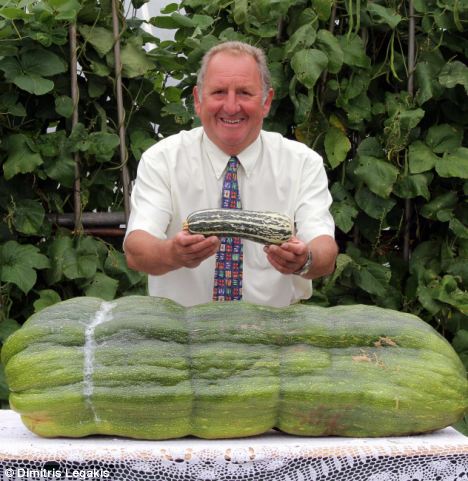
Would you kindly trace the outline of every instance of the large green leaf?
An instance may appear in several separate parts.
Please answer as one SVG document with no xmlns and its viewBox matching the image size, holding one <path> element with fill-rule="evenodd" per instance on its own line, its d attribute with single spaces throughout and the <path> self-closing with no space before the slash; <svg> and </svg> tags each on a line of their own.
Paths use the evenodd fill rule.
<svg viewBox="0 0 468 481">
<path fill-rule="evenodd" d="M 36 74 L 26 74 L 24 75 L 20 74 L 12 79 L 13 83 L 21 89 L 26 91 L 29 93 L 40 96 L 52 91 L 54 87 L 54 82 L 50 80 L 44 78 Z"/>
<path fill-rule="evenodd" d="M 449 154 L 445 154 L 442 159 L 439 159 L 436 164 L 436 170 L 438 174 L 442 177 L 454 177 L 464 179 L 468 179 L 468 148 L 461 147 L 454 152 Z"/>
<path fill-rule="evenodd" d="M 76 20 L 77 15 L 81 8 L 80 2 L 76 0 L 47 0 L 47 2 L 54 10 L 54 15 L 56 20 L 61 21 L 65 21 L 72 22 Z"/>
<path fill-rule="evenodd" d="M 458 201 L 457 193 L 453 192 L 446 192 L 446 193 L 438 195 L 433 199 L 421 208 L 421 215 L 429 219 L 433 220 L 448 221 L 452 217 L 452 213 Z"/>
<path fill-rule="evenodd" d="M 98 54 L 103 58 L 107 53 L 111 51 L 114 45 L 114 39 L 113 30 L 98 26 L 80 25 L 79 27 L 79 31 L 86 41 L 92 45 Z"/>
<path fill-rule="evenodd" d="M 120 141 L 119 137 L 117 134 L 106 132 L 93 132 L 88 137 L 90 144 L 88 151 L 90 155 L 94 156 L 98 162 L 104 162 L 110 160 L 116 154 Z"/>
<path fill-rule="evenodd" d="M 344 59 L 344 54 L 339 42 L 335 36 L 329 31 L 324 29 L 320 29 L 317 34 L 317 38 L 316 45 L 323 51 L 327 54 L 328 58 L 328 63 L 327 70 L 331 73 L 338 73 L 343 65 Z"/>
<path fill-rule="evenodd" d="M 332 7 L 334 2 L 332 1 L 334 0 L 314 0 L 313 5 L 314 8 L 317 13 L 318 16 L 321 21 L 325 21 L 329 19 L 331 12 Z"/>
<path fill-rule="evenodd" d="M 141 76 L 151 69 L 155 68 L 155 65 L 140 46 L 132 42 L 129 42 L 123 46 L 121 50 L 122 72 L 123 76 L 130 78 Z"/>
<path fill-rule="evenodd" d="M 434 273 L 435 277 L 440 271 L 440 241 L 424 241 L 417 246 L 413 251 L 410 259 L 409 268 L 410 273 L 418 277 L 420 281 L 424 279 L 426 272 L 430 271 Z"/>
<path fill-rule="evenodd" d="M 428 200 L 430 199 L 429 183 L 432 179 L 432 175 L 418 174 L 400 175 L 394 187 L 394 194 L 402 198 L 409 199 L 420 196 Z"/>
<path fill-rule="evenodd" d="M 197 28 L 201 31 L 205 31 L 207 29 L 212 26 L 215 21 L 216 20 L 212 17 L 207 15 L 203 15 L 195 14 L 192 19 Z"/>
<path fill-rule="evenodd" d="M 468 313 L 468 292 L 465 290 L 461 290 L 455 278 L 450 275 L 445 275 L 442 279 L 433 285 L 431 285 L 431 289 L 433 298 L 440 302 L 448 304 L 456 308 L 461 312 Z"/>
<path fill-rule="evenodd" d="M 354 221 L 357 216 L 359 212 L 354 205 L 354 203 L 352 203 L 347 200 L 342 201 L 333 203 L 330 210 L 333 217 L 336 225 L 342 232 L 347 233 L 351 230 L 354 225 Z"/>
<path fill-rule="evenodd" d="M 463 138 L 463 131 L 450 124 L 441 124 L 432 126 L 429 128 L 425 139 L 428 146 L 432 149 L 434 153 L 439 153 L 452 152 L 461 147 Z"/>
<path fill-rule="evenodd" d="M 116 277 L 116 276 L 123 277 L 127 280 L 130 285 L 135 285 L 139 283 L 143 278 L 143 274 L 129 268 L 124 254 L 121 252 L 114 249 L 109 249 L 107 257 L 105 263 L 105 272 L 111 276 Z"/>
<path fill-rule="evenodd" d="M 12 208 L 13 223 L 17 231 L 27 235 L 37 235 L 44 220 L 45 214 L 44 208 L 38 201 L 30 199 L 20 199 L 15 202 Z"/>
<path fill-rule="evenodd" d="M 362 266 L 359 269 L 354 271 L 354 275 L 353 277 L 357 285 L 362 289 L 370 294 L 383 298 L 388 295 L 389 290 L 388 288 L 388 284 L 390 280 L 391 272 L 389 269 L 375 263 L 370 262 Z"/>
<path fill-rule="evenodd" d="M 86 287 L 85 292 L 87 296 L 95 297 L 99 297 L 105 300 L 110 300 L 114 299 L 117 291 L 118 285 L 119 284 L 117 280 L 112 278 L 101 272 L 97 272 L 95 276 L 88 287 Z"/>
<path fill-rule="evenodd" d="M 468 227 L 461 222 L 461 221 L 454 217 L 450 219 L 449 223 L 449 227 L 455 235 L 459 238 L 464 239 L 468 239 Z M 468 281 L 468 276 L 467 279 Z"/>
<path fill-rule="evenodd" d="M 305 49 L 297 52 L 293 55 L 291 62 L 292 67 L 298 80 L 309 89 L 312 89 L 323 71 L 326 69 L 328 62 L 328 56 L 321 51 L 316 49 Z"/>
<path fill-rule="evenodd" d="M 18 174 L 22 174 L 32 172 L 44 162 L 41 156 L 30 138 L 23 134 L 14 134 L 9 136 L 7 141 L 8 149 L 7 159 L 3 166 L 4 176 L 8 180 Z"/>
<path fill-rule="evenodd" d="M 341 129 L 331 126 L 327 131 L 325 137 L 325 150 L 327 157 L 328 161 L 332 168 L 335 168 L 345 160 L 347 155 L 351 148 L 351 143 L 347 136 Z"/>
<path fill-rule="evenodd" d="M 371 64 L 371 60 L 366 54 L 364 44 L 360 36 L 354 36 L 350 38 L 346 35 L 337 37 L 340 44 L 343 55 L 343 59 L 344 63 L 350 66 L 358 67 L 363 68 L 369 68 Z"/>
<path fill-rule="evenodd" d="M 16 8 L 12 6 L 11 7 L 7 6 L 4 6 L 3 2 L 2 1 L 2 6 L 0 9 L 0 17 L 11 20 L 28 20 L 29 16 L 27 12 L 24 9 L 20 8 Z"/>
<path fill-rule="evenodd" d="M 351 99 L 344 107 L 347 113 L 350 128 L 354 128 L 359 129 L 359 127 L 363 121 L 370 121 L 372 117 L 371 108 L 371 101 L 366 92 L 362 92 L 361 94 L 356 97 Z"/>
<path fill-rule="evenodd" d="M 247 20 L 248 16 L 248 0 L 236 0 L 232 3 L 234 3 L 233 8 L 233 14 L 232 12 L 234 22 L 238 25 L 244 24 Z"/>
<path fill-rule="evenodd" d="M 425 59 L 417 63 L 415 73 L 417 88 L 416 99 L 419 105 L 421 105 L 433 98 L 438 99 L 444 90 L 443 88 L 438 80 L 438 74 L 442 66 L 440 64 L 443 60 L 440 55 L 435 54 L 429 55 L 427 54 Z"/>
<path fill-rule="evenodd" d="M 47 257 L 40 253 L 39 249 L 32 245 L 22 245 L 15 241 L 11 240 L 0 246 L 0 280 L 7 283 L 11 283 L 16 285 L 26 294 L 31 290 L 37 280 L 36 269 L 43 269 L 49 267 L 49 261 Z"/>
<path fill-rule="evenodd" d="M 432 289 L 427 286 L 423 284 L 419 284 L 417 288 L 417 298 L 422 306 L 426 310 L 433 315 L 435 315 L 439 313 L 443 307 L 443 304 L 439 302 L 434 298 Z"/>
<path fill-rule="evenodd" d="M 458 85 L 463 85 L 468 94 L 468 67 L 460 61 L 456 60 L 454 61 L 450 61 L 444 66 L 439 75 L 439 80 L 440 84 L 448 88 L 452 88 Z"/>
<path fill-rule="evenodd" d="M 74 108 L 73 101 L 70 96 L 65 95 L 64 95 L 57 97 L 55 100 L 55 109 L 58 114 L 66 118 L 68 118 L 72 116 Z"/>
<path fill-rule="evenodd" d="M 409 145 L 408 154 L 409 164 L 409 168 L 411 173 L 416 174 L 426 172 L 434 168 L 439 159 L 437 155 L 435 155 L 432 149 L 422 141 L 418 140 Z"/>
<path fill-rule="evenodd" d="M 395 29 L 402 19 L 400 15 L 396 13 L 394 9 L 385 7 L 376 3 L 372 2 L 367 4 L 367 11 L 370 15 L 373 22 L 377 24 L 384 24 L 388 25 L 391 29 Z"/>
<path fill-rule="evenodd" d="M 396 201 L 392 199 L 385 199 L 373 193 L 364 187 L 357 190 L 355 197 L 356 204 L 370 217 L 377 220 L 382 221 L 391 210 L 396 205 Z"/>
<path fill-rule="evenodd" d="M 9 114 L 13 116 L 23 117 L 27 115 L 27 113 L 23 105 L 18 100 L 18 95 L 10 92 L 6 94 L 0 95 L 0 110 L 4 115 Z"/>
<path fill-rule="evenodd" d="M 55 180 L 65 187 L 72 187 L 74 182 L 75 174 L 75 161 L 70 151 L 71 147 L 64 131 L 58 131 L 58 132 L 47 134 L 41 138 L 40 151 L 44 159 L 44 170 L 48 177 Z"/>
<path fill-rule="evenodd" d="M 307 49 L 314 44 L 316 37 L 317 33 L 315 28 L 313 24 L 309 23 L 304 25 L 303 25 L 297 29 L 285 44 L 285 52 L 286 56 L 290 57 L 296 52 L 302 50 Z"/>
<path fill-rule="evenodd" d="M 67 64 L 63 58 L 50 51 L 40 48 L 32 48 L 25 51 L 21 54 L 20 60 L 23 71 L 27 74 L 43 77 L 48 77 L 60 74 L 66 72 L 68 68 Z"/>
<path fill-rule="evenodd" d="M 46 275 L 49 286 L 50 285 L 56 284 L 64 279 L 64 264 L 66 255 L 74 249 L 72 237 L 63 236 L 59 235 L 53 240 L 48 249 L 48 255 L 51 261 L 50 268 L 46 271 Z"/>
<path fill-rule="evenodd" d="M 55 291 L 51 289 L 45 289 L 38 292 L 39 298 L 33 303 L 34 307 L 34 312 L 38 312 L 43 309 L 50 306 L 55 304 L 61 301 L 60 295 Z"/>
<path fill-rule="evenodd" d="M 81 237 L 76 239 L 73 248 L 63 253 L 63 273 L 67 279 L 92 278 L 95 276 L 98 265 L 97 246 L 97 241 L 89 237 Z"/>
<path fill-rule="evenodd" d="M 392 191 L 394 183 L 396 182 L 399 172 L 397 168 L 384 160 L 370 156 L 360 155 L 359 157 L 358 166 L 355 170 L 355 175 L 365 183 L 371 191 L 383 198 L 388 198 Z"/>
</svg>

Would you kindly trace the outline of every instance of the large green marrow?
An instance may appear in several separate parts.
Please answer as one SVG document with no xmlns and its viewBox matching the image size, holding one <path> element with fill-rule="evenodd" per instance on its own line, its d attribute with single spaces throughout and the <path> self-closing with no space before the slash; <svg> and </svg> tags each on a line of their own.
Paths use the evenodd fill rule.
<svg viewBox="0 0 468 481">
<path fill-rule="evenodd" d="M 274 427 L 291 434 L 311 436 L 333 435 L 358 437 L 400 435 L 427 432 L 450 425 L 460 419 L 467 409 L 468 384 L 464 367 L 449 343 L 425 322 L 411 315 L 375 307 L 358 305 L 327 308 L 305 305 L 296 305 L 281 309 L 254 305 L 242 302 L 215 303 L 185 308 L 167 299 L 133 296 L 107 302 L 86 296 L 62 302 L 36 313 L 6 341 L 1 353 L 9 386 L 11 407 L 18 412 L 29 429 L 42 436 L 66 436 L 77 437 L 95 434 L 115 435 L 149 439 L 163 439 L 193 435 L 204 438 L 242 437 L 262 433 Z"/>
<path fill-rule="evenodd" d="M 191 233 L 209 236 L 213 235 L 221 237 L 240 237 L 244 239 L 264 244 L 275 244 L 279 245 L 289 240 L 293 234 L 293 222 L 289 217 L 283 214 L 275 212 L 241 210 L 234 209 L 206 209 L 193 212 L 187 217 L 183 227 Z"/>
</svg>

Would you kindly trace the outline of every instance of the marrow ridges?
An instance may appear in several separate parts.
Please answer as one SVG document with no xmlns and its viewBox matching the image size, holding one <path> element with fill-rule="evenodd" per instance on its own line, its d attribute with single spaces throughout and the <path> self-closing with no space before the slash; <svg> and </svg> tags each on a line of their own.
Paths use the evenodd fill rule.
<svg viewBox="0 0 468 481">
<path fill-rule="evenodd" d="M 281 213 L 264 211 L 253 211 L 237 209 L 207 209 L 196 211 L 190 214 L 184 224 L 184 229 L 194 234 L 202 234 L 206 236 L 214 235 L 221 237 L 238 237 L 260 243 L 265 244 L 275 244 L 279 245 L 289 240 L 293 234 L 293 222 L 289 217 Z"/>
</svg>

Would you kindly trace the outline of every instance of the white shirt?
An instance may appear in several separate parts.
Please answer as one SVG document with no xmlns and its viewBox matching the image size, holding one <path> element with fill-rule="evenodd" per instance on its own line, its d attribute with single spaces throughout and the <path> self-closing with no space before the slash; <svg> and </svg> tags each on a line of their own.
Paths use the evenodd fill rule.
<svg viewBox="0 0 468 481">
<path fill-rule="evenodd" d="M 191 212 L 201 209 L 221 207 L 222 184 L 229 157 L 206 137 L 202 126 L 163 139 L 144 152 L 140 162 L 131 200 L 131 212 L 126 235 L 135 230 L 143 230 L 161 239 L 171 238 L 182 230 L 183 222 Z M 302 143 L 286 139 L 278 133 L 262 131 L 257 140 L 237 156 L 239 160 L 238 179 L 242 208 L 247 210 L 280 212 L 290 216 L 295 221 L 297 238 L 307 242 L 320 235 L 334 236 L 334 222 L 329 210 L 332 199 L 327 187 L 328 183 L 321 156 Z M 281 307 L 311 297 L 313 283 L 298 276 L 281 274 L 270 265 L 263 250 L 263 245 L 243 239 L 244 248 L 243 277 L 243 300 L 259 304 Z M 211 256 L 194 269 L 181 268 L 160 276 L 149 276 L 148 285 L 150 295 L 170 298 L 185 306 L 211 302 L 214 277 L 215 256 Z"/>
</svg>

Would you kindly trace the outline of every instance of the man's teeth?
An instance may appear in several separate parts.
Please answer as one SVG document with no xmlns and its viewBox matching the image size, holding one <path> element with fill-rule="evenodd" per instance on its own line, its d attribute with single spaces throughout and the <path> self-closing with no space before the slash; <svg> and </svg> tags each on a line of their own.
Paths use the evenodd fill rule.
<svg viewBox="0 0 468 481">
<path fill-rule="evenodd" d="M 233 120 L 223 119 L 222 118 L 223 122 L 230 124 L 237 124 L 241 122 L 241 120 Z"/>
</svg>

